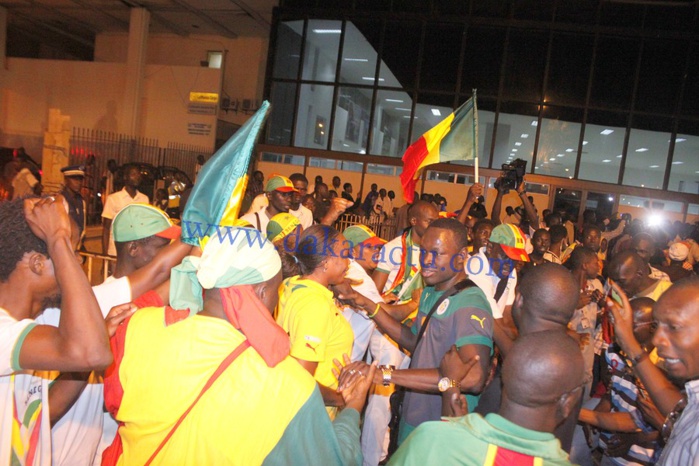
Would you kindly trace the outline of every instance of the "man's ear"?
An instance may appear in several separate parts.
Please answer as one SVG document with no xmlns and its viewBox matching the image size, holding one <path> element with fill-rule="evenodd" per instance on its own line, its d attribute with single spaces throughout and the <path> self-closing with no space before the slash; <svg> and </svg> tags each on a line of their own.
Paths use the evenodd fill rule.
<svg viewBox="0 0 699 466">
<path fill-rule="evenodd" d="M 513 309 L 522 309 L 523 303 L 524 303 L 524 299 L 517 286 L 517 289 L 515 293 L 515 297 L 512 306 Z"/>
<path fill-rule="evenodd" d="M 137 255 L 139 247 L 140 247 L 138 242 L 136 241 L 130 241 L 127 247 L 127 252 L 130 257 L 134 257 Z"/>
<path fill-rule="evenodd" d="M 37 275 L 42 275 L 44 272 L 47 266 L 48 257 L 43 254 L 36 252 L 30 252 L 28 260 L 28 267 L 31 272 Z"/>
<path fill-rule="evenodd" d="M 578 388 L 563 394 L 559 399 L 557 409 L 557 413 L 558 417 L 557 421 L 557 425 L 559 424 L 577 410 L 584 387 L 578 387 Z"/>
<path fill-rule="evenodd" d="M 257 284 L 252 285 L 253 289 L 253 290 L 260 300 L 263 301 L 266 295 L 267 289 L 267 284 L 266 282 L 262 282 Z"/>
</svg>

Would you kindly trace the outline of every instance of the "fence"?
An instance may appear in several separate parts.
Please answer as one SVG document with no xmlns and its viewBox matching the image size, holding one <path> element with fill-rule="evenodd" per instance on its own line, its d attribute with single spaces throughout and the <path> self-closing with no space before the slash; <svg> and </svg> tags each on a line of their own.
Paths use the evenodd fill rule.
<svg viewBox="0 0 699 466">
<path fill-rule="evenodd" d="M 374 216 L 368 218 L 362 215 L 350 214 L 344 214 L 336 221 L 335 226 L 336 229 L 341 232 L 348 227 L 357 224 L 363 224 L 369 227 L 376 235 L 388 242 L 396 236 L 396 218 L 394 217 L 381 221 L 380 217 Z"/>
<path fill-rule="evenodd" d="M 82 258 L 83 256 L 83 269 L 85 272 L 91 285 L 95 286 L 104 282 L 109 274 L 111 268 L 116 261 L 116 257 L 83 251 L 78 252 Z"/>
<path fill-rule="evenodd" d="M 158 139 L 138 137 L 116 133 L 82 128 L 73 128 L 71 137 L 69 158 L 71 164 L 84 164 L 86 173 L 83 191 L 87 206 L 87 217 L 90 223 L 99 222 L 103 201 L 101 197 L 103 186 L 103 179 L 107 173 L 107 162 L 111 159 L 115 160 L 118 166 L 128 163 L 136 162 L 149 164 L 155 167 L 174 167 L 186 173 L 193 182 L 197 155 L 204 155 L 208 159 L 212 153 L 212 149 L 201 146 L 175 143 L 168 143 L 166 147 L 160 147 Z M 146 192 L 147 196 L 152 199 L 154 192 Z"/>
</svg>

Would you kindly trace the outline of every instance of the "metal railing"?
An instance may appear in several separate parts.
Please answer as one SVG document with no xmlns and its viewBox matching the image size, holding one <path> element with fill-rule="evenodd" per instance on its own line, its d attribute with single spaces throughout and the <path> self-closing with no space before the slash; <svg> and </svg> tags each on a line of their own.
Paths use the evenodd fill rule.
<svg viewBox="0 0 699 466">
<path fill-rule="evenodd" d="M 116 262 L 116 257 L 102 254 L 80 251 L 79 254 L 84 258 L 83 269 L 85 272 L 91 285 L 94 286 L 98 285 L 104 282 L 109 275 L 110 269 Z M 101 269 L 97 269 L 96 260 L 101 264 Z M 94 277 L 96 273 L 98 277 Z"/>
<path fill-rule="evenodd" d="M 396 221 L 395 217 L 384 219 L 383 220 L 377 216 L 372 216 L 368 218 L 366 216 L 354 214 L 344 214 L 336 220 L 335 227 L 340 232 L 352 225 L 361 224 L 368 226 L 376 235 L 388 242 L 396 236 Z"/>
</svg>

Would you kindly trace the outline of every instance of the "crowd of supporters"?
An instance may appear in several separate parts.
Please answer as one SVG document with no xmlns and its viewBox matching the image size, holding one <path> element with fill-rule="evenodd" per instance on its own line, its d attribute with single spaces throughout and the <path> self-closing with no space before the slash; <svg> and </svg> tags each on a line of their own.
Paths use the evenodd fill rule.
<svg viewBox="0 0 699 466">
<path fill-rule="evenodd" d="M 104 192 L 102 252 L 117 258 L 109 279 L 91 287 L 78 257 L 86 226 L 85 203 L 80 194 L 85 167 L 64 167 L 65 189 L 51 196 L 39 195 L 40 186 L 0 202 L 0 408 L 0 465 L 264 464 L 321 465 L 542 464 L 699 464 L 699 278 L 699 226 L 677 222 L 651 226 L 625 215 L 599 219 L 587 210 L 579 223 L 568 212 L 538 211 L 523 182 L 515 190 L 522 205 L 502 207 L 506 189 L 500 187 L 488 216 L 480 183 L 464 189 L 462 206 L 450 212 L 443 196 L 422 194 L 410 204 L 399 205 L 394 192 L 373 186 L 364 198 L 335 175 L 329 187 L 317 176 L 312 187 L 302 173 L 286 176 L 252 173 L 235 226 L 206 225 L 196 245 L 184 240 L 202 229 L 183 220 L 180 228 L 165 214 L 167 191 L 153 199 L 138 190 L 141 174 L 136 166 L 125 170 L 122 190 Z M 392 237 L 377 234 L 377 225 L 395 224 Z M 207 172 L 204 159 L 196 171 Z M 179 209 L 186 212 L 186 192 Z"/>
</svg>

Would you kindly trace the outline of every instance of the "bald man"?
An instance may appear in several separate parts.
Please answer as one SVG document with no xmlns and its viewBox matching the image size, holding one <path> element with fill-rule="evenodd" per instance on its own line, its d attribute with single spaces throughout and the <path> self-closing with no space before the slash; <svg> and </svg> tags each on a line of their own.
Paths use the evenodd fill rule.
<svg viewBox="0 0 699 466">
<path fill-rule="evenodd" d="M 527 464 L 566 465 L 571 463 L 552 432 L 575 410 L 579 402 L 584 381 L 583 360 L 577 344 L 561 331 L 554 330 L 521 336 L 514 345 L 511 354 L 505 361 L 503 369 L 503 389 L 501 406 L 498 414 L 488 414 L 485 418 L 475 413 L 457 418 L 443 418 L 442 422 L 427 422 L 418 427 L 393 456 L 389 464 L 412 465 L 439 464 L 462 465 L 505 464 Z"/>
<path fill-rule="evenodd" d="M 648 297 L 657 301 L 664 292 L 673 284 L 669 281 L 656 279 L 648 275 L 648 265 L 646 261 L 633 250 L 628 250 L 622 252 L 615 256 L 608 266 L 608 273 L 610 278 L 619 284 L 623 291 L 630 297 Z"/>
<path fill-rule="evenodd" d="M 512 316 L 520 336 L 524 336 L 545 331 L 554 331 L 566 334 L 567 326 L 578 304 L 579 292 L 578 286 L 569 271 L 559 264 L 546 263 L 534 268 L 521 279 L 512 308 Z M 496 412 L 500 409 L 501 386 L 498 375 L 484 391 L 476 411 L 483 415 Z M 567 452 L 571 447 L 577 416 L 577 411 L 556 430 L 555 434 Z M 512 351 L 513 341 L 502 334 L 495 334 L 495 340 L 505 360 Z"/>
</svg>

